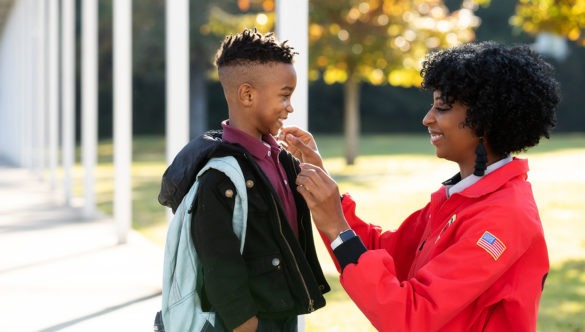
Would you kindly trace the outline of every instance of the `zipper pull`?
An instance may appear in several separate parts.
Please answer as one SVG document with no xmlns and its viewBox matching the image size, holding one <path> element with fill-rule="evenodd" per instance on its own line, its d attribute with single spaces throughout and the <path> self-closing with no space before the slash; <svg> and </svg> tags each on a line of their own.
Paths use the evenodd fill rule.
<svg viewBox="0 0 585 332">
<path fill-rule="evenodd" d="M 426 238 L 421 244 L 418 249 L 419 251 L 423 251 L 422 250 L 426 242 Z"/>
</svg>

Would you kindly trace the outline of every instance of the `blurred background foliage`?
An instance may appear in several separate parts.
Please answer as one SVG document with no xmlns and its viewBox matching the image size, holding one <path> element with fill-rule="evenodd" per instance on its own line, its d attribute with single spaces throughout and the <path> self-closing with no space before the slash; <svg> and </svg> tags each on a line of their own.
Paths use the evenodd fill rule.
<svg viewBox="0 0 585 332">
<path fill-rule="evenodd" d="M 585 26 L 585 1 L 577 0 L 520 0 L 517 5 L 515 14 L 511 20 L 512 24 L 533 35 L 536 35 L 543 31 L 554 33 L 565 37 L 585 47 L 585 36 L 584 32 Z"/>
<path fill-rule="evenodd" d="M 529 0 L 507 1 L 472 0 L 311 0 L 309 4 L 310 71 L 309 102 L 309 129 L 317 133 L 341 133 L 356 140 L 363 133 L 417 132 L 423 129 L 420 122 L 431 101 L 417 87 L 420 82 L 420 61 L 428 51 L 471 41 L 494 40 L 511 43 L 528 43 L 534 45 L 555 67 L 562 86 L 563 98 L 558 110 L 558 131 L 585 131 L 585 96 L 582 92 L 585 81 L 585 51 L 583 47 L 585 22 L 585 0 Z M 227 117 L 227 107 L 214 71 L 213 61 L 215 52 L 225 35 L 238 32 L 244 27 L 257 27 L 260 32 L 274 31 L 275 0 L 198 0 L 190 2 L 190 41 L 191 137 L 195 136 L 209 128 L 217 128 L 221 120 Z M 165 0 L 142 0 L 133 2 L 133 129 L 135 135 L 163 135 L 165 127 Z M 112 134 L 112 6 L 112 0 L 99 0 L 99 138 L 109 138 Z M 353 156 L 346 151 L 348 161 Z"/>
</svg>

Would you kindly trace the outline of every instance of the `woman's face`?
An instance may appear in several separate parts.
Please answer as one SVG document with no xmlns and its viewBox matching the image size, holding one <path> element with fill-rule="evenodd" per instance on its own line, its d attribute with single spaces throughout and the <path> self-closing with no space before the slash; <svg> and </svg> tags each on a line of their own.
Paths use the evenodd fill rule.
<svg viewBox="0 0 585 332">
<path fill-rule="evenodd" d="M 442 100 L 440 92 L 436 91 L 433 94 L 433 105 L 422 120 L 423 125 L 427 126 L 430 137 L 430 143 L 434 145 L 436 149 L 436 154 L 439 158 L 443 158 L 458 163 L 463 176 L 473 172 L 476 157 L 475 150 L 479 140 L 470 127 L 464 125 L 467 112 L 466 106 L 458 102 L 454 102 L 451 106 Z"/>
</svg>

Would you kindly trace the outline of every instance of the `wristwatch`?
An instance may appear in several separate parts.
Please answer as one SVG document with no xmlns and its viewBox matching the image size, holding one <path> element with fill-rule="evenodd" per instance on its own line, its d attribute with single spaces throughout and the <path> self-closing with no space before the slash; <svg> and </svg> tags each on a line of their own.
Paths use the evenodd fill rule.
<svg viewBox="0 0 585 332">
<path fill-rule="evenodd" d="M 343 243 L 348 241 L 353 238 L 357 236 L 355 232 L 351 229 L 347 229 L 347 230 L 340 232 L 340 234 L 331 242 L 331 246 L 332 250 L 334 250 L 340 245 Z"/>
</svg>

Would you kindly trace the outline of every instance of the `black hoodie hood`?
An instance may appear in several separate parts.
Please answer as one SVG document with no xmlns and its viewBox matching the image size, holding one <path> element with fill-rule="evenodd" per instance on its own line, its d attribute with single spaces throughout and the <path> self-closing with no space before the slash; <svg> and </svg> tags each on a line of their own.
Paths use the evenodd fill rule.
<svg viewBox="0 0 585 332">
<path fill-rule="evenodd" d="M 160 192 L 158 196 L 158 200 L 160 204 L 171 208 L 174 214 L 184 197 L 195 181 L 195 177 L 199 171 L 207 162 L 212 157 L 228 155 L 233 155 L 236 151 L 242 153 L 241 148 L 236 144 L 222 143 L 222 130 L 209 131 L 198 137 L 190 141 L 175 157 L 171 164 L 164 173 L 162 177 Z"/>
</svg>

